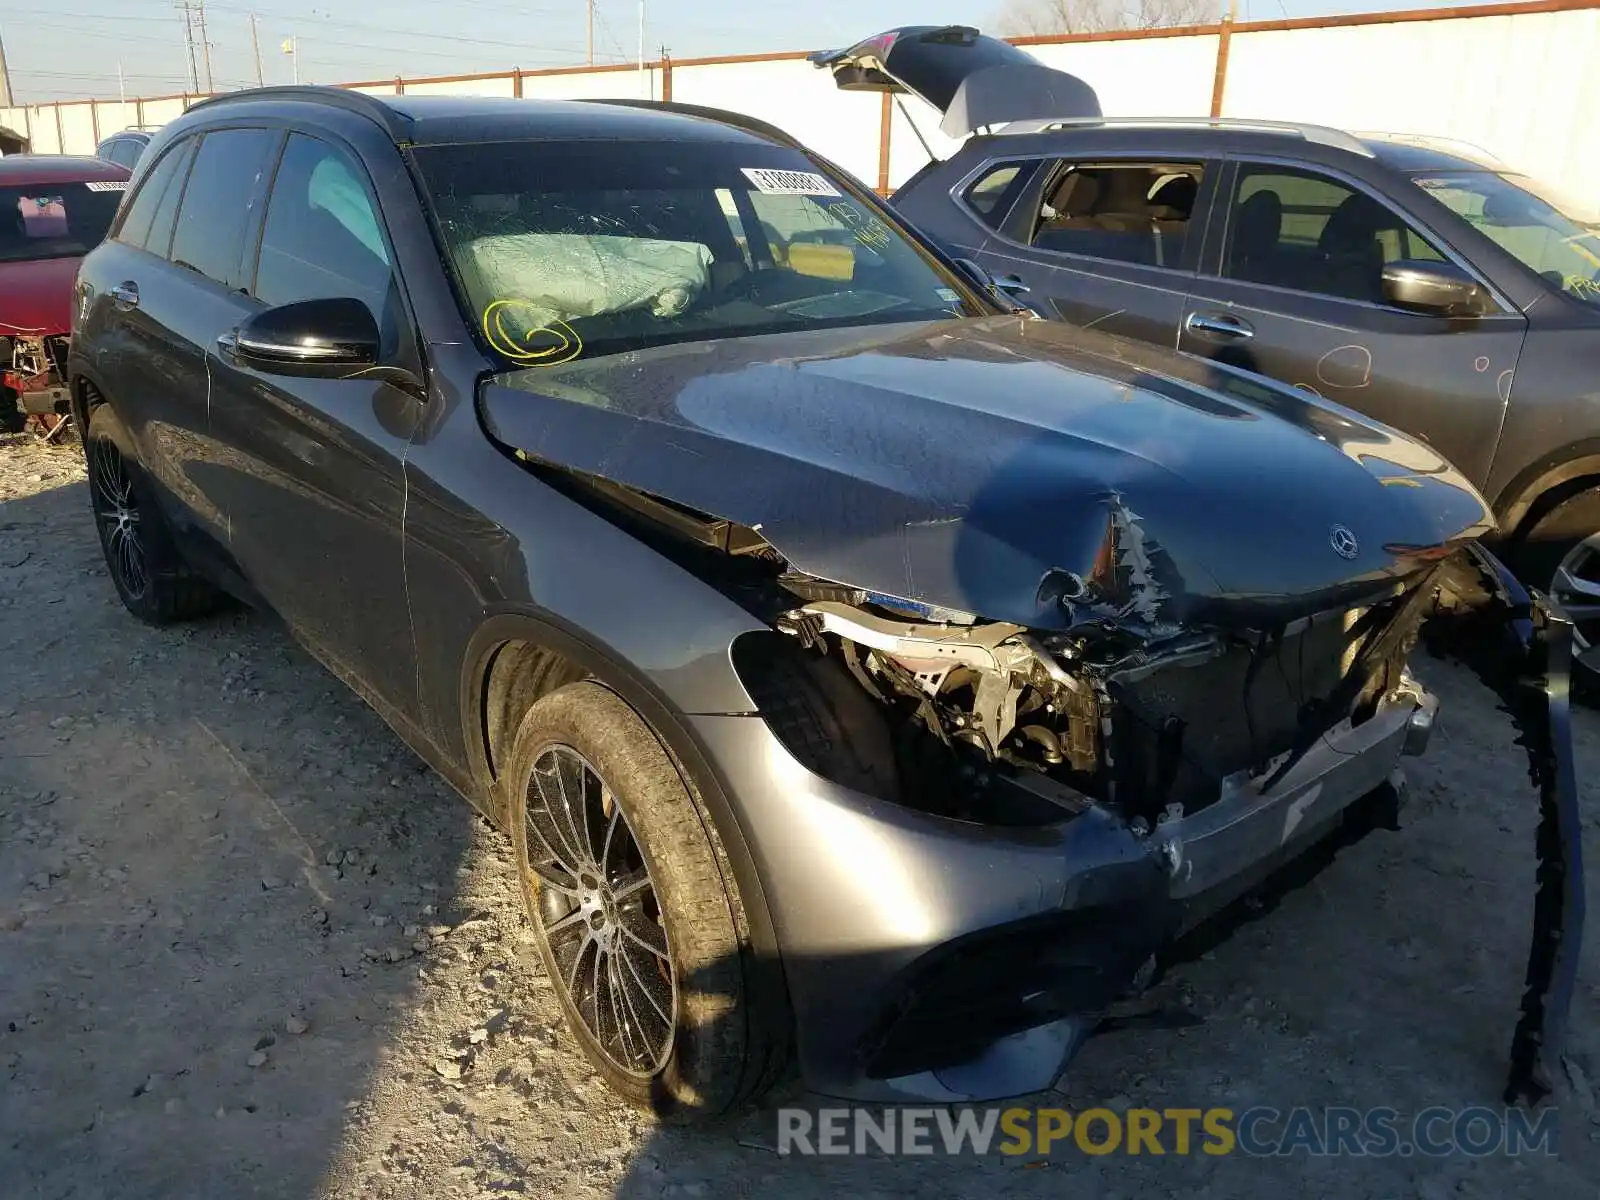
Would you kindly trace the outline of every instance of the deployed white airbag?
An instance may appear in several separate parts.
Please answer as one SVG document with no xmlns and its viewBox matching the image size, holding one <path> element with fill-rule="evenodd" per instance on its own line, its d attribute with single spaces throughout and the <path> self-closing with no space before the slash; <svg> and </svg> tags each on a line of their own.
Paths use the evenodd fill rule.
<svg viewBox="0 0 1600 1200">
<path fill-rule="evenodd" d="M 665 319 L 683 313 L 709 286 L 713 252 L 702 243 L 605 235 L 518 233 L 480 237 L 465 248 L 465 255 L 482 281 L 485 294 L 515 304 L 517 321 L 533 331 L 553 322 L 649 307 L 653 315 Z"/>
</svg>

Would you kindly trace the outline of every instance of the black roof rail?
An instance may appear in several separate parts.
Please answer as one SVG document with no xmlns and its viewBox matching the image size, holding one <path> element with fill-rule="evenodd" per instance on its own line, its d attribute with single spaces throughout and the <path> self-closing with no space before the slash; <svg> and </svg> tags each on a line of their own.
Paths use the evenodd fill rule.
<svg viewBox="0 0 1600 1200">
<path fill-rule="evenodd" d="M 186 112 L 219 105 L 244 102 L 284 100 L 326 104 L 368 117 L 384 127 L 397 142 L 404 141 L 410 136 L 411 120 L 386 104 L 378 97 L 338 87 L 313 85 L 278 85 L 248 89 L 211 96 L 190 106 Z"/>
<path fill-rule="evenodd" d="M 712 107 L 674 102 L 620 98 L 596 98 L 584 102 L 657 110 L 708 119 L 763 136 L 795 148 L 804 148 L 797 139 L 774 125 L 746 115 Z"/>
</svg>

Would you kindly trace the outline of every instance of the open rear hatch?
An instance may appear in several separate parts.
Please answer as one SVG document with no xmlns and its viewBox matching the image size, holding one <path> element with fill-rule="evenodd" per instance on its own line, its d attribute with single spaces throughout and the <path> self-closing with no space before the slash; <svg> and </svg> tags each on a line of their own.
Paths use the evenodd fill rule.
<svg viewBox="0 0 1600 1200">
<path fill-rule="evenodd" d="M 941 131 L 952 138 L 962 138 L 980 128 L 1027 120 L 1093 120 L 1103 116 L 1095 90 L 1078 77 L 1046 66 L 1011 44 L 965 26 L 913 26 L 886 31 L 846 49 L 817 52 L 809 57 L 816 66 L 830 68 L 840 89 L 912 93 L 943 113 Z"/>
</svg>

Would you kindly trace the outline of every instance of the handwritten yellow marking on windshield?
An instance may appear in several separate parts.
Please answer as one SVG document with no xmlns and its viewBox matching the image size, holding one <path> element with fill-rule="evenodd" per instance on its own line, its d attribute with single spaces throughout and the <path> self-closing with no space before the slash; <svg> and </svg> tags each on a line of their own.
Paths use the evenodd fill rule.
<svg viewBox="0 0 1600 1200">
<path fill-rule="evenodd" d="M 892 245 L 892 236 L 888 227 L 874 214 L 861 212 L 846 201 L 840 200 L 823 206 L 831 217 L 849 230 L 856 241 L 871 249 L 884 249 Z"/>
<path fill-rule="evenodd" d="M 546 367 L 561 365 L 576 359 L 583 351 L 581 336 L 566 322 L 559 320 L 542 321 L 519 332 L 507 326 L 506 319 L 508 312 L 513 316 L 512 325 L 517 326 L 514 315 L 517 310 L 541 315 L 537 306 L 527 301 L 504 298 L 490 303 L 483 312 L 482 321 L 485 336 L 493 348 L 508 358 L 525 365 Z"/>
</svg>

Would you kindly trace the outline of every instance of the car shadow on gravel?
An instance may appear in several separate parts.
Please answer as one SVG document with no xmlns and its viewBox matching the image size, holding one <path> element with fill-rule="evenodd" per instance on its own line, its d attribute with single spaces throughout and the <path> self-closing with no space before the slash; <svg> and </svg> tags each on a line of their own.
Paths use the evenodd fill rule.
<svg viewBox="0 0 1600 1200">
<path fill-rule="evenodd" d="M 370 710 L 297 648 L 272 622 L 239 609 L 179 628 L 149 629 L 126 615 L 104 573 L 82 483 L 0 503 L 0 1025 L 0 1194 L 19 1196 L 318 1195 L 381 1077 L 401 1082 L 428 1066 L 405 1057 L 397 1029 L 425 986 L 417 967 L 465 945 L 488 915 L 476 909 L 463 872 L 481 821 Z"/>
</svg>

